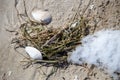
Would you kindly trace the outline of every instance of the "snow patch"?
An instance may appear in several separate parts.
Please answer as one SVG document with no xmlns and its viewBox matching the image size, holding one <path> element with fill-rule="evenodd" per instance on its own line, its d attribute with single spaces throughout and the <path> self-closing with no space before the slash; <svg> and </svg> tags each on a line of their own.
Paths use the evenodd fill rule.
<svg viewBox="0 0 120 80">
<path fill-rule="evenodd" d="M 108 73 L 113 74 L 114 76 L 114 72 L 116 72 L 120 73 L 120 30 L 104 30 L 100 31 L 95 33 L 96 34 L 90 35 L 89 35 L 83 38 L 81 42 L 82 42 L 82 45 L 77 46 L 75 50 L 73 51 L 71 55 L 68 59 L 68 63 L 69 62 L 80 64 L 86 63 L 91 64 L 93 64 L 108 71 Z"/>
</svg>

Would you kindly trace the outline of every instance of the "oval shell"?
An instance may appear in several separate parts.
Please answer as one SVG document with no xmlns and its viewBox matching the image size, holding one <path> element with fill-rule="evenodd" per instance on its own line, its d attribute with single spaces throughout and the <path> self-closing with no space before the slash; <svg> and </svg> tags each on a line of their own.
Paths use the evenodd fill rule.
<svg viewBox="0 0 120 80">
<path fill-rule="evenodd" d="M 33 47 L 27 46 L 26 48 L 25 46 L 25 51 L 28 53 L 31 58 L 39 60 L 42 60 L 42 56 L 41 52 L 37 49 Z"/>
<path fill-rule="evenodd" d="M 39 23 L 47 25 L 48 24 L 52 21 L 52 17 L 48 11 L 46 10 L 34 9 L 31 13 L 32 16 L 34 20 L 38 22 Z"/>
</svg>

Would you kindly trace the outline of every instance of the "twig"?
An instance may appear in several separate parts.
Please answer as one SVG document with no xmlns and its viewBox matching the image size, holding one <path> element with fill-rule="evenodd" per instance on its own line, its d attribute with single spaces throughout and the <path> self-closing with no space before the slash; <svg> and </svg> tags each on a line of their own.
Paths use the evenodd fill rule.
<svg viewBox="0 0 120 80">
<path fill-rule="evenodd" d="M 50 39 L 48 41 L 47 40 L 45 44 L 42 44 L 44 45 L 40 48 L 42 48 L 47 45 L 53 42 L 63 31 L 64 30 L 68 28 L 69 27 L 65 27 L 61 30 L 55 35 Z"/>
<path fill-rule="evenodd" d="M 26 60 L 28 61 L 24 60 L 20 62 L 26 62 L 39 63 L 54 63 L 52 64 L 57 63 L 60 61 L 56 60 Z"/>
<path fill-rule="evenodd" d="M 57 73 L 57 69 L 59 68 L 54 67 L 51 72 L 52 73 L 48 74 L 46 80 L 49 80 L 50 76 L 54 74 L 56 71 Z"/>
<path fill-rule="evenodd" d="M 72 21 L 74 21 L 78 15 L 80 7 L 82 3 L 82 0 L 80 0 L 80 2 L 76 11 L 72 19 Z"/>
<path fill-rule="evenodd" d="M 82 13 L 81 17 L 82 15 L 83 17 L 86 11 L 90 5 L 92 0 L 89 0 L 89 3 L 88 4 Z"/>
</svg>

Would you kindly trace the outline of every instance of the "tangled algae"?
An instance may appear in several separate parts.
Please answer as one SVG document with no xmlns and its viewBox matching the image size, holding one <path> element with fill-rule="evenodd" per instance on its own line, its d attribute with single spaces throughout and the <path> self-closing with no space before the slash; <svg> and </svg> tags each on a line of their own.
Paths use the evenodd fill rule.
<svg viewBox="0 0 120 80">
<path fill-rule="evenodd" d="M 26 42 L 27 45 L 30 45 L 36 48 L 41 52 L 43 56 L 43 60 L 36 60 L 36 62 L 40 62 L 48 64 L 54 64 L 52 65 L 56 64 L 67 63 L 67 59 L 68 55 L 67 53 L 72 51 L 77 45 L 81 44 L 80 40 L 85 36 L 89 34 L 89 32 L 88 27 L 89 29 L 88 21 L 87 19 L 81 18 L 80 20 L 73 22 L 70 24 L 69 25 L 65 25 L 64 29 L 63 27 L 62 27 L 58 29 L 59 28 L 55 28 L 49 27 L 51 28 L 46 29 L 42 26 L 38 24 L 34 23 L 30 24 L 26 23 L 22 24 L 20 28 L 20 33 L 21 35 L 19 36 L 21 40 L 22 41 Z"/>
</svg>

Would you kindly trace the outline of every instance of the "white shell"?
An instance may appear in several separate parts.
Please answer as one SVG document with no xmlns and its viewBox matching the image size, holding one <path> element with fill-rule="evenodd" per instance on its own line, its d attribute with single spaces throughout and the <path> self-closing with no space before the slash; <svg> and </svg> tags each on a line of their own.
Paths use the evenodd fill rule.
<svg viewBox="0 0 120 80">
<path fill-rule="evenodd" d="M 76 22 L 72 24 L 71 27 L 73 28 L 77 26 L 78 22 Z"/>
<path fill-rule="evenodd" d="M 36 21 L 43 24 L 48 24 L 52 21 L 52 17 L 49 12 L 45 10 L 35 9 L 31 12 L 31 14 L 35 21 Z"/>
<path fill-rule="evenodd" d="M 40 51 L 33 47 L 27 46 L 26 48 L 25 46 L 25 51 L 28 53 L 31 58 L 39 60 L 42 60 L 42 55 Z"/>
<path fill-rule="evenodd" d="M 74 80 L 79 80 L 77 75 L 75 75 Z"/>
<path fill-rule="evenodd" d="M 94 5 L 90 5 L 90 9 L 93 9 L 94 7 Z"/>
</svg>

